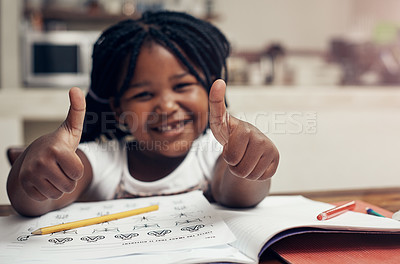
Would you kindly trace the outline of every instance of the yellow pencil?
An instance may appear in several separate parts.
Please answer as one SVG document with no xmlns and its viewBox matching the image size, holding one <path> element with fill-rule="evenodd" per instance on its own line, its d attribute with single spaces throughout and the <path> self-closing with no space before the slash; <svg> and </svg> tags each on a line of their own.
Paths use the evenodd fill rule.
<svg viewBox="0 0 400 264">
<path fill-rule="evenodd" d="M 118 219 L 127 217 L 144 213 L 158 210 L 160 206 L 156 205 L 146 207 L 117 213 L 92 218 L 76 221 L 68 223 L 40 228 L 30 233 L 32 234 L 37 235 L 42 235 L 77 228 L 101 223 Z"/>
</svg>

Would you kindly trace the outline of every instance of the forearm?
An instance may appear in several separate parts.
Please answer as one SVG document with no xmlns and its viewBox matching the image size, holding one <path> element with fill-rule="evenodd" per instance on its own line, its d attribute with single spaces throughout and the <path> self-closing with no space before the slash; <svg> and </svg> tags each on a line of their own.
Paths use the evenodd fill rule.
<svg viewBox="0 0 400 264">
<path fill-rule="evenodd" d="M 215 200 L 222 205 L 230 207 L 251 207 L 257 205 L 261 201 L 269 194 L 270 184 L 270 179 L 261 181 L 260 180 L 254 181 L 238 177 L 232 174 L 221 156 L 216 163 L 212 184 L 212 193 Z"/>
</svg>

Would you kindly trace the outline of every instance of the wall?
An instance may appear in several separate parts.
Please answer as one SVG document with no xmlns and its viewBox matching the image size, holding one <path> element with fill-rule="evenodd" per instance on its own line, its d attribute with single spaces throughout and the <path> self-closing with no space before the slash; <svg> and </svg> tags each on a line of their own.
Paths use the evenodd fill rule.
<svg viewBox="0 0 400 264">
<path fill-rule="evenodd" d="M 0 89 L 12 89 L 19 88 L 21 84 L 19 72 L 20 72 L 19 41 L 20 12 L 21 0 L 2 0 L 0 3 L 1 6 L 0 11 L 0 32 L 1 36 L 0 51 L 1 56 L 0 65 Z"/>
<path fill-rule="evenodd" d="M 215 9 L 220 17 L 214 23 L 224 31 L 235 48 L 241 49 L 253 49 L 258 50 L 264 48 L 267 43 L 274 42 L 283 43 L 287 49 L 302 50 L 326 50 L 329 46 L 329 39 L 339 36 L 349 38 L 355 41 L 363 41 L 372 39 L 376 24 L 382 22 L 389 22 L 400 24 L 400 17 L 398 13 L 400 2 L 396 0 L 303 0 L 299 1 L 287 0 L 276 1 L 272 0 L 250 0 L 246 1 L 236 0 L 215 0 Z"/>
<path fill-rule="evenodd" d="M 228 100 L 231 113 L 258 126 L 260 130 L 270 137 L 279 149 L 281 158 L 278 170 L 272 181 L 272 192 L 286 192 L 376 188 L 400 186 L 400 164 L 398 160 L 400 153 L 400 141 L 398 137 L 400 133 L 400 90 L 384 87 L 363 88 L 349 87 L 342 89 L 334 87 L 304 87 L 296 90 L 285 87 L 278 87 L 267 89 L 260 87 L 246 88 L 234 87 L 228 93 Z"/>
<path fill-rule="evenodd" d="M 6 0 L 1 0 L 0 3 L 0 59 L 0 99 L 2 99 L 4 92 L 11 91 L 20 88 L 19 73 L 19 53 L 18 32 L 20 19 L 19 12 L 20 1 Z M 20 145 L 23 143 L 22 122 L 19 118 L 11 116 L 14 107 L 11 108 L 0 110 L 0 129 L 1 133 L 0 146 L 0 204 L 8 203 L 8 199 L 5 186 L 8 173 L 10 167 L 6 157 L 6 148 L 12 145 Z M 18 101 L 14 101 L 13 104 L 18 104 Z"/>
<path fill-rule="evenodd" d="M 253 49 L 258 50 L 263 48 L 269 43 L 274 41 L 282 43 L 289 49 L 309 49 L 323 50 L 327 47 L 329 39 L 333 36 L 343 33 L 346 29 L 351 14 L 352 0 L 303 0 L 299 1 L 285 0 L 276 1 L 272 0 L 264 0 L 260 1 L 254 0 L 245 1 L 237 0 L 217 0 L 215 3 L 215 9 L 221 19 L 216 19 L 215 24 L 220 27 L 223 32 L 225 32 L 235 48 L 240 49 Z"/>
</svg>

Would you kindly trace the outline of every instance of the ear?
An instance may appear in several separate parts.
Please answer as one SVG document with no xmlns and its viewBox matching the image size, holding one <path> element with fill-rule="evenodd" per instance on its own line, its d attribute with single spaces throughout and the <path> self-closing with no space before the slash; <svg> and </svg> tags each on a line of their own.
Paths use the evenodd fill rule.
<svg viewBox="0 0 400 264">
<path fill-rule="evenodd" d="M 122 110 L 120 106 L 116 106 L 115 103 L 115 99 L 114 97 L 110 97 L 109 103 L 110 105 L 111 110 L 114 112 L 114 116 L 117 122 L 121 124 L 125 123 L 121 119 Z"/>
</svg>

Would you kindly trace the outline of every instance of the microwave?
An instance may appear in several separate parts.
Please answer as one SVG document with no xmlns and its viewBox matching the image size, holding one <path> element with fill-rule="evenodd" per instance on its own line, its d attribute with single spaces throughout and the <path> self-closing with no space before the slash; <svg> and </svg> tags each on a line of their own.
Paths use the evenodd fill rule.
<svg viewBox="0 0 400 264">
<path fill-rule="evenodd" d="M 26 87 L 69 87 L 73 86 L 88 87 L 90 82 L 91 62 L 91 57 L 94 44 L 100 35 L 100 32 L 76 31 L 33 32 L 26 32 L 22 38 L 22 53 L 23 81 Z"/>
</svg>

